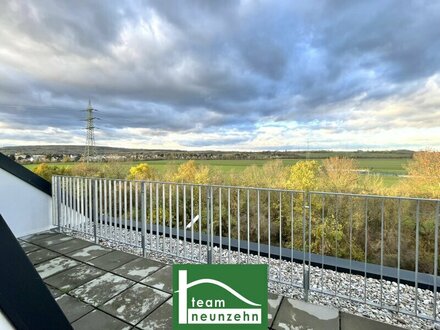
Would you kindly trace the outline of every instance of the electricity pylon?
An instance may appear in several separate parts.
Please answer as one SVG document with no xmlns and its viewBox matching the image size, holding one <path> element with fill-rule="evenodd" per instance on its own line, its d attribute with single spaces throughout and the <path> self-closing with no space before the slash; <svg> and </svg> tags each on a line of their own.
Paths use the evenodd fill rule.
<svg viewBox="0 0 440 330">
<path fill-rule="evenodd" d="M 86 111 L 86 125 L 85 129 L 87 134 L 86 140 L 85 151 L 84 149 L 83 161 L 86 161 L 87 163 L 92 160 L 96 157 L 95 142 L 94 130 L 95 130 L 94 120 L 99 118 L 94 116 L 94 111 L 98 111 L 92 107 L 91 102 L 89 99 L 89 104 L 87 109 L 83 111 Z"/>
</svg>

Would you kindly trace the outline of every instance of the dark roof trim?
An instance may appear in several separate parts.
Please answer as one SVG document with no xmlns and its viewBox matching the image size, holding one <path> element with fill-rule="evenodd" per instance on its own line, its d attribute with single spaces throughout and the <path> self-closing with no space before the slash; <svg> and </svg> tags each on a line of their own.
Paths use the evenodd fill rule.
<svg viewBox="0 0 440 330">
<path fill-rule="evenodd" d="M 67 329 L 72 329 L 71 325 L 28 258 L 1 215 L 0 216 L 0 263 L 3 267 L 0 267 L 0 309 L 6 317 L 16 329 L 51 330 Z"/>
<path fill-rule="evenodd" d="M 25 182 L 33 186 L 43 192 L 51 196 L 52 192 L 51 183 L 47 181 L 41 177 L 37 175 L 23 166 L 17 163 L 8 157 L 1 153 L 0 154 L 0 168 L 6 171 Z"/>
</svg>

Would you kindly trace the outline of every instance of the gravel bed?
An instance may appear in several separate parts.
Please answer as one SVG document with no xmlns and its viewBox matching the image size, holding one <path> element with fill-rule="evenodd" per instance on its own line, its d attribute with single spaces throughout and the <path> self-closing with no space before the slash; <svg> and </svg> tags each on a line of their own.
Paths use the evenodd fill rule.
<svg viewBox="0 0 440 330">
<path fill-rule="evenodd" d="M 409 329 L 440 329 L 440 323 L 416 317 L 363 303 L 364 299 L 375 304 L 395 309 L 399 306 L 399 310 L 414 313 L 416 308 L 414 287 L 389 281 L 370 278 L 366 279 L 362 276 L 349 274 L 316 267 L 310 267 L 310 289 L 308 301 L 315 304 L 331 306 L 343 311 Z M 269 264 L 269 292 L 300 300 L 305 299 L 302 287 L 304 265 L 299 263 L 270 259 L 233 251 L 229 252 L 214 246 L 213 253 L 213 263 L 253 263 Z M 206 263 L 207 257 L 207 247 L 179 240 L 146 235 L 146 257 L 168 264 L 179 263 Z M 129 230 L 115 230 L 111 227 L 102 234 L 115 240 L 99 239 L 100 244 L 111 248 L 142 256 L 141 241 L 140 234 Z M 433 315 L 434 305 L 434 296 L 433 291 L 418 289 L 417 311 L 419 315 Z M 65 231 L 65 233 L 80 238 L 94 241 L 93 235 L 72 231 Z M 342 295 L 359 301 L 359 302 L 340 297 Z M 439 311 L 437 307 L 437 317 L 440 318 Z M 437 302 L 440 296 L 437 292 Z M 398 304 L 398 290 L 400 303 Z"/>
</svg>

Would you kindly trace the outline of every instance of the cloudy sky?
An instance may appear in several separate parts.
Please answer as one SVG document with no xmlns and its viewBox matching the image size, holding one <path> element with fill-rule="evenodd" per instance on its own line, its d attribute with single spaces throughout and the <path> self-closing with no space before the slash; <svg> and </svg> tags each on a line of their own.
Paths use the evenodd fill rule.
<svg viewBox="0 0 440 330">
<path fill-rule="evenodd" d="M 439 149 L 440 143 L 440 1 L 338 1 L 274 1 L 254 0 L 209 1 L 205 0 L 183 1 L 67 1 L 53 0 L 17 1 L 1 0 L 0 5 L 0 146 L 38 144 L 84 144 L 84 112 L 89 98 L 99 111 L 96 138 L 98 145 L 150 148 L 253 150 L 278 150 L 317 149 L 391 149 L 396 148 Z"/>
</svg>

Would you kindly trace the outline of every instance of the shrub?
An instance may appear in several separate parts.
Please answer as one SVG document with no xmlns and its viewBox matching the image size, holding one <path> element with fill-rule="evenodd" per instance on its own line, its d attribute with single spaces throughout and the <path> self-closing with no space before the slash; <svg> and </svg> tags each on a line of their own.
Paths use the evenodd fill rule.
<svg viewBox="0 0 440 330">
<path fill-rule="evenodd" d="M 129 171 L 129 176 L 128 174 L 127 179 L 132 180 L 151 180 L 155 178 L 156 177 L 156 173 L 155 172 L 149 165 L 145 163 L 144 163 L 139 164 L 139 165 L 131 167 Z"/>
<path fill-rule="evenodd" d="M 52 176 L 55 175 L 70 175 L 70 170 L 66 167 L 49 165 L 45 163 L 41 163 L 32 171 L 36 174 L 42 177 L 48 181 L 51 182 L 52 180 Z"/>
</svg>

